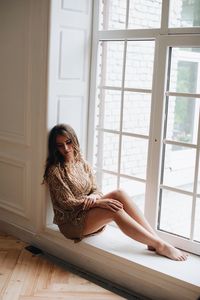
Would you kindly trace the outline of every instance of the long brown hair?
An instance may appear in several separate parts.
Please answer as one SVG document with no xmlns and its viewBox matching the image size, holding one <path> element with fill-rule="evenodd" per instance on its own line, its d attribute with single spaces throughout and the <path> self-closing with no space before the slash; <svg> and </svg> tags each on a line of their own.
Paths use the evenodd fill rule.
<svg viewBox="0 0 200 300">
<path fill-rule="evenodd" d="M 58 135 L 66 136 L 68 138 L 72 140 L 72 143 L 74 151 L 74 157 L 76 161 L 80 160 L 81 156 L 80 147 L 78 139 L 76 134 L 74 130 L 70 125 L 66 124 L 58 124 L 52 128 L 49 133 L 48 140 L 48 154 L 46 162 L 45 170 L 43 178 L 44 182 L 47 177 L 48 171 L 50 166 L 59 164 L 63 166 L 65 162 L 64 158 L 58 150 L 57 147 L 56 143 L 56 139 Z"/>
</svg>

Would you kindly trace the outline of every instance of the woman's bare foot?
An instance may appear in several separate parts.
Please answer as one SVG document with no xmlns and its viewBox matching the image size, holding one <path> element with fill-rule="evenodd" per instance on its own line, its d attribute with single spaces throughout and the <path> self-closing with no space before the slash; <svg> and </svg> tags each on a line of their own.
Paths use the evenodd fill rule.
<svg viewBox="0 0 200 300">
<path fill-rule="evenodd" d="M 171 245 L 165 242 L 164 242 L 160 244 L 159 247 L 156 248 L 156 253 L 160 255 L 165 256 L 173 260 L 182 261 L 183 261 L 187 260 L 188 254 L 185 253 L 177 249 Z"/>
</svg>

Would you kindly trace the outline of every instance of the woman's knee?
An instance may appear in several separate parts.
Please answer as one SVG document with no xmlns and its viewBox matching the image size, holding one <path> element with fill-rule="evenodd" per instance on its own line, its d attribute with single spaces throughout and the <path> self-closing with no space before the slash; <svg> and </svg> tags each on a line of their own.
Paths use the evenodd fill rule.
<svg viewBox="0 0 200 300">
<path fill-rule="evenodd" d="M 126 206 L 127 205 L 129 201 L 129 197 L 123 189 L 118 189 L 112 192 L 112 198 L 122 203 L 122 205 Z M 132 201 L 133 203 L 133 200 Z"/>
<path fill-rule="evenodd" d="M 119 201 L 122 200 L 125 193 L 124 190 L 119 188 L 120 189 L 117 189 L 111 192 L 112 196 L 112 198 Z"/>
</svg>

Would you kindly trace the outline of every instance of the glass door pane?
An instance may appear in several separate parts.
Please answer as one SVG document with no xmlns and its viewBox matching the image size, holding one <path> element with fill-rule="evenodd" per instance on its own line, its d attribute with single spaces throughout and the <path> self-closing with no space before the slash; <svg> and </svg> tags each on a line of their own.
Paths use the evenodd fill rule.
<svg viewBox="0 0 200 300">
<path fill-rule="evenodd" d="M 196 151 L 197 150 L 186 147 L 178 146 L 169 144 L 165 146 L 165 156 L 163 166 L 164 164 L 163 177 L 163 184 L 171 187 L 175 187 L 179 189 L 181 189 L 185 191 L 189 191 L 193 192 L 194 181 L 195 163 L 195 157 Z"/>
<path fill-rule="evenodd" d="M 111 133 L 103 132 L 102 135 L 103 142 L 102 153 L 102 167 L 103 169 L 115 172 L 119 171 L 118 170 L 118 155 L 119 147 L 118 149 L 119 143 L 119 136 L 120 135 Z"/>
<path fill-rule="evenodd" d="M 109 193 L 112 191 L 116 189 L 117 183 L 117 176 L 115 175 L 110 174 L 103 172 L 102 177 L 102 184 L 101 189 L 104 194 Z"/>
<path fill-rule="evenodd" d="M 120 122 L 121 102 L 121 91 L 112 90 L 108 89 L 109 90 L 102 90 L 102 100 L 100 103 L 103 107 L 100 109 L 101 113 L 104 112 L 104 116 L 102 118 L 102 124 L 103 128 L 113 130 L 119 130 L 120 128 Z"/>
<path fill-rule="evenodd" d="M 150 0 L 142 0 L 138 1 L 134 0 L 100 0 L 99 10 L 100 10 L 99 30 L 119 30 L 126 29 L 128 24 L 128 29 L 145 29 L 160 28 L 161 20 L 161 16 L 162 0 L 158 0 L 154 1 Z M 129 6 L 129 12 L 126 11 Z M 129 4 L 127 7 L 127 2 Z"/>
<path fill-rule="evenodd" d="M 136 204 L 140 209 L 143 213 L 144 211 L 145 193 L 145 183 L 140 182 L 130 179 L 121 177 L 120 180 L 120 188 L 121 188 L 126 191 L 131 198 Z"/>
<path fill-rule="evenodd" d="M 198 0 L 170 0 L 170 14 L 169 27 L 191 27 L 200 26 L 200 1 Z"/>
<path fill-rule="evenodd" d="M 101 68 L 100 73 L 101 71 L 101 86 L 121 87 L 122 85 L 122 76 L 123 66 L 124 46 L 124 42 L 120 41 L 106 41 L 100 43 L 99 56 L 99 63 Z"/>
<path fill-rule="evenodd" d="M 170 91 L 172 92 L 191 93 L 199 93 L 200 91 L 200 87 L 198 78 L 199 74 L 200 52 L 200 48 L 195 47 L 191 48 L 183 48 L 177 47 L 171 49 L 171 66 L 170 87 Z"/>
<path fill-rule="evenodd" d="M 125 87 L 130 88 L 152 89 L 153 66 L 154 58 L 154 54 L 155 42 L 153 41 L 128 41 L 127 44 L 126 65 L 125 78 Z"/>
<path fill-rule="evenodd" d="M 151 108 L 151 94 L 139 93 L 128 92 L 124 92 L 124 97 L 123 118 L 123 131 L 132 133 L 148 135 L 149 133 L 150 112 Z"/>
<path fill-rule="evenodd" d="M 133 0 L 129 0 L 129 15 L 128 28 L 133 29 L 145 29 L 156 28 L 160 28 L 161 18 L 161 14 L 162 0 L 153 1 L 151 0 L 143 0 L 137 1 Z"/>
<path fill-rule="evenodd" d="M 126 17 L 127 1 L 125 0 L 99 0 L 100 4 L 99 6 L 100 12 L 99 17 L 100 15 L 99 29 L 102 30 L 114 30 L 125 29 L 126 27 Z"/>
<path fill-rule="evenodd" d="M 178 235 L 188 238 L 190 237 L 191 214 L 192 206 L 192 198 L 193 197 L 182 194 L 171 191 L 165 190 L 161 190 L 161 196 L 162 196 L 160 216 L 159 229 L 162 230 Z"/>
<path fill-rule="evenodd" d="M 198 93 L 200 86 L 198 78 L 200 70 L 200 54 L 196 52 L 197 48 L 183 48 L 175 47 L 169 49 L 169 55 L 167 80 L 166 89 L 165 117 L 163 137 L 162 156 L 160 187 L 160 205 L 158 226 L 160 230 L 164 230 L 173 234 L 193 239 L 195 235 L 198 237 L 197 223 L 199 219 L 198 202 L 196 198 L 197 194 L 197 178 L 195 178 L 199 168 L 198 164 L 199 158 L 200 140 L 198 137 L 200 134 L 199 129 L 199 121 L 200 101 Z M 195 215 L 195 222 L 194 226 L 191 218 Z"/>
<path fill-rule="evenodd" d="M 168 117 L 167 128 L 166 139 L 184 143 L 197 144 L 198 122 L 199 118 L 200 99 L 196 98 L 182 97 L 175 97 L 171 96 L 168 100 Z"/>
<path fill-rule="evenodd" d="M 124 174 L 136 177 L 145 179 L 146 177 L 147 158 L 148 150 L 148 139 L 136 138 L 128 136 L 123 136 L 122 139 L 122 144 L 121 165 L 121 173 Z"/>
</svg>

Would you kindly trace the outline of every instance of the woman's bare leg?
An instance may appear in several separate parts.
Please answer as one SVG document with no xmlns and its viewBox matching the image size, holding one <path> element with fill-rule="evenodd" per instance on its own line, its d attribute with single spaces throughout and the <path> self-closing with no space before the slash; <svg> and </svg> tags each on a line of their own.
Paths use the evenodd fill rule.
<svg viewBox="0 0 200 300">
<path fill-rule="evenodd" d="M 108 209 L 96 208 L 91 208 L 87 213 L 85 221 L 84 231 L 84 235 L 90 234 L 98 230 L 105 225 L 114 220 L 121 230 L 128 236 L 137 241 L 155 248 L 157 253 L 163 256 L 165 256 L 174 260 L 184 260 L 188 257 L 177 249 L 161 240 L 160 238 L 154 235 L 132 218 L 122 209 L 115 212 Z"/>
<path fill-rule="evenodd" d="M 110 198 L 115 199 L 121 202 L 123 205 L 124 210 L 128 213 L 128 215 L 141 225 L 143 227 L 155 236 L 159 237 L 158 236 L 154 231 L 142 213 L 138 207 L 134 202 L 129 196 L 127 193 L 122 190 L 118 189 L 120 190 L 116 190 L 102 197 L 103 198 Z M 149 246 L 148 245 L 148 249 L 151 250 L 155 250 L 153 247 Z"/>
</svg>

